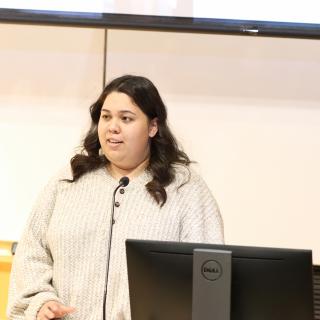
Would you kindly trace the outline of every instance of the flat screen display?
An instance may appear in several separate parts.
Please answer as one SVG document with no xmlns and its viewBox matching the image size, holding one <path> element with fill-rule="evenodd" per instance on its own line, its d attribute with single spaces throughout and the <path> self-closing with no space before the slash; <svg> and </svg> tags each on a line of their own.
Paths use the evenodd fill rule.
<svg viewBox="0 0 320 320">
<path fill-rule="evenodd" d="M 232 252 L 231 273 L 231 320 L 313 320 L 312 251 L 304 250 L 222 245 L 134 240 L 127 240 L 126 244 L 130 298 L 132 320 L 164 319 L 169 320 L 192 320 L 193 249 L 207 249 L 226 250 Z M 214 314 L 211 319 L 216 319 Z M 213 302 L 215 297 L 211 296 Z"/>
<path fill-rule="evenodd" d="M 63 1 L 35 0 L 26 1 L 18 0 L 0 0 L 0 22 L 42 24 L 78 26 L 112 28 L 185 32 L 215 33 L 245 35 L 308 38 L 320 39 L 320 2 L 315 0 L 297 1 L 278 1 L 274 0 L 266 1 L 243 0 L 245 1 L 229 0 L 222 1 L 212 0 L 112 0 L 96 0 L 92 1 L 78 0 Z"/>
</svg>

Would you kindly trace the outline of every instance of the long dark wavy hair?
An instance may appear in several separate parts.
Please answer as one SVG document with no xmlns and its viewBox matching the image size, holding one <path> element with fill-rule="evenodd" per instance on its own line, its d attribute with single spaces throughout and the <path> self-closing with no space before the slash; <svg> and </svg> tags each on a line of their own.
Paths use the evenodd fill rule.
<svg viewBox="0 0 320 320">
<path fill-rule="evenodd" d="M 146 184 L 146 189 L 156 201 L 159 205 L 163 206 L 167 199 L 165 188 L 174 180 L 175 176 L 174 165 L 179 164 L 184 165 L 188 167 L 191 162 L 187 155 L 179 147 L 176 140 L 170 130 L 167 123 L 167 111 L 157 89 L 151 81 L 145 77 L 129 75 L 126 75 L 115 79 L 106 86 L 98 99 L 90 108 L 91 120 L 92 118 L 91 126 L 84 139 L 81 153 L 74 156 L 70 161 L 72 170 L 73 178 L 70 182 L 75 182 L 86 173 L 107 165 L 110 161 L 100 152 L 101 146 L 98 137 L 98 124 L 102 107 L 107 96 L 113 92 L 119 92 L 124 93 L 129 96 L 132 100 L 143 112 L 150 120 L 157 118 L 158 130 L 157 134 L 150 140 L 150 157 L 147 169 L 152 174 L 152 180 Z"/>
</svg>

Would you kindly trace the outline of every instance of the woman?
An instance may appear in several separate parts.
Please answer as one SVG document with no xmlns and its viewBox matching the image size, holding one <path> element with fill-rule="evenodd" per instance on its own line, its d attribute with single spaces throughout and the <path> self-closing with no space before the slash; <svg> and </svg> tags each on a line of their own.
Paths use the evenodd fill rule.
<svg viewBox="0 0 320 320">
<path fill-rule="evenodd" d="M 8 314 L 10 319 L 41 320 L 59 318 L 91 320 L 102 319 L 103 300 L 108 252 L 108 240 L 112 195 L 121 177 L 128 176 L 131 182 L 117 194 L 111 247 L 106 308 L 106 320 L 130 319 L 130 313 L 126 267 L 125 240 L 129 238 L 180 241 L 223 243 L 223 229 L 222 220 L 216 203 L 204 181 L 189 168 L 190 160 L 178 147 L 175 139 L 167 126 L 167 114 L 166 109 L 157 90 L 150 80 L 142 77 L 128 75 L 116 79 L 108 84 L 97 101 L 90 108 L 92 125 L 84 140 L 83 151 L 71 160 L 71 172 L 64 172 L 50 181 L 36 203 L 17 249 L 11 276 L 11 287 L 9 297 Z"/>
</svg>

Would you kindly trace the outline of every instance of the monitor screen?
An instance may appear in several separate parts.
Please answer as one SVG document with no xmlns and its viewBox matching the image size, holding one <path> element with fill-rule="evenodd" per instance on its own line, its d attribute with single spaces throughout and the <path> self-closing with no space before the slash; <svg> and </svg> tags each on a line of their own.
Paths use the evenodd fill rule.
<svg viewBox="0 0 320 320">
<path fill-rule="evenodd" d="M 206 244 L 139 240 L 126 240 L 130 300 L 132 320 L 192 320 L 193 249 L 207 249 L 226 250 L 232 252 L 231 265 L 231 305 L 230 316 L 231 320 L 313 320 L 312 254 L 311 250 L 302 250 Z"/>
</svg>

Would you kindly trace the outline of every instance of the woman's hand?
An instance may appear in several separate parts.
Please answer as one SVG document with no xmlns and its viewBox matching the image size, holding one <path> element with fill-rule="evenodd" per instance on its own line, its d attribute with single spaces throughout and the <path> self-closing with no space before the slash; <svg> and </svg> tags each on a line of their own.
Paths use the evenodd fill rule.
<svg viewBox="0 0 320 320">
<path fill-rule="evenodd" d="M 73 307 L 66 306 L 56 301 L 49 301 L 42 305 L 37 315 L 37 320 L 46 320 L 51 319 L 62 318 L 66 315 L 75 311 L 75 308 Z"/>
</svg>

